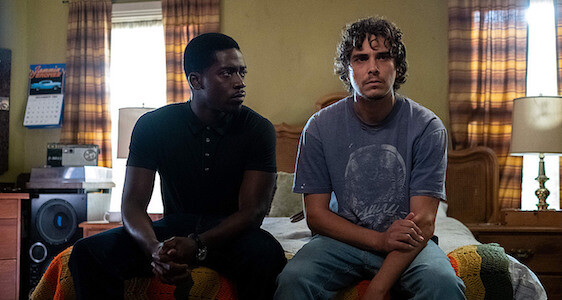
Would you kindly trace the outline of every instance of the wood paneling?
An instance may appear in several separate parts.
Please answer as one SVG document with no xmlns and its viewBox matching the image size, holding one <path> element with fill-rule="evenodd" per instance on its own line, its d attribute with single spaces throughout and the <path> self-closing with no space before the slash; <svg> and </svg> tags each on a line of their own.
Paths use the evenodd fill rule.
<svg viewBox="0 0 562 300">
<path fill-rule="evenodd" d="M 14 200 L 9 199 L 11 200 L 5 200 L 1 202 L 0 217 L 0 219 L 7 218 L 17 218 L 18 216 L 18 200 L 14 199 Z"/>
<path fill-rule="evenodd" d="M 19 282 L 16 277 L 14 271 L 17 267 L 16 260 L 14 259 L 12 260 L 0 260 L 0 300 L 12 300 L 17 299 L 17 291 L 18 287 L 17 285 Z"/>
<path fill-rule="evenodd" d="M 20 257 L 21 221 L 21 201 L 25 199 L 29 199 L 29 195 L 22 193 L 0 193 L 0 284 L 0 300 L 13 300 L 19 298 Z"/>
<path fill-rule="evenodd" d="M 18 218 L 11 219 L 0 219 L 0 238 L 0 255 L 0 259 L 16 259 L 17 255 L 17 248 L 14 246 L 18 244 L 17 225 Z"/>
</svg>

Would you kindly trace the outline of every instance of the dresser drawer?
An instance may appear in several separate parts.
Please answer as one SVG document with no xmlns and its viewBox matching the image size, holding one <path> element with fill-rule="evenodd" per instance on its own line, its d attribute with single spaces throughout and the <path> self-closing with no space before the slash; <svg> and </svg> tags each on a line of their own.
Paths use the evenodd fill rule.
<svg viewBox="0 0 562 300">
<path fill-rule="evenodd" d="M 545 288 L 547 293 L 548 299 L 562 299 L 562 275 L 544 275 L 540 274 L 542 275 L 538 275 L 539 279 Z"/>
<path fill-rule="evenodd" d="M 18 246 L 17 226 L 18 219 L 0 219 L 0 238 L 0 255 L 0 259 L 16 259 Z"/>
<path fill-rule="evenodd" d="M 17 299 L 17 292 L 16 288 L 17 284 L 16 267 L 16 260 L 15 259 L 11 260 L 0 260 L 0 300 L 10 300 Z"/>
<path fill-rule="evenodd" d="M 4 200 L 0 202 L 1 206 L 0 213 L 0 219 L 9 218 L 18 218 L 18 200 Z"/>
<path fill-rule="evenodd" d="M 506 232 L 502 233 L 479 233 L 477 239 L 483 243 L 489 243 L 493 242 L 498 243 L 504 248 L 507 253 L 516 258 L 527 266 L 536 273 L 547 273 L 562 274 L 562 244 L 560 241 L 560 235 L 556 234 L 540 233 L 519 233 L 515 232 L 509 233 Z"/>
</svg>

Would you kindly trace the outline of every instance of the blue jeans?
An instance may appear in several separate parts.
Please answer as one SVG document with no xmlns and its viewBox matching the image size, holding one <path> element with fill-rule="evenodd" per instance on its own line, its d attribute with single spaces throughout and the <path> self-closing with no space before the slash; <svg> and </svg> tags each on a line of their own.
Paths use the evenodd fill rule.
<svg viewBox="0 0 562 300">
<path fill-rule="evenodd" d="M 338 241 L 325 236 L 317 235 L 296 254 L 287 264 L 277 280 L 278 286 L 274 298 L 278 300 L 311 299 L 332 299 L 339 290 L 354 285 L 363 280 L 373 278 L 380 268 L 385 258 L 382 253 L 366 251 Z M 431 239 L 427 245 L 419 254 L 405 271 L 391 292 L 393 296 L 398 294 L 400 299 L 465 299 L 464 293 L 465 287 L 461 279 L 457 277 L 448 259 L 444 253 Z"/>
</svg>

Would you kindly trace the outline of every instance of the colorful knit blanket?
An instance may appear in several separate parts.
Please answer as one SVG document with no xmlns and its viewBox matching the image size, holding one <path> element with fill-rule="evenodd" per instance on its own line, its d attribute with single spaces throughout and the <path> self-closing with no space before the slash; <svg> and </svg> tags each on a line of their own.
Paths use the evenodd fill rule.
<svg viewBox="0 0 562 300">
<path fill-rule="evenodd" d="M 492 299 L 496 300 L 513 299 L 513 290 L 509 273 L 509 261 L 502 247 L 496 244 L 462 246 L 447 254 L 456 273 L 464 282 L 466 286 L 466 296 L 468 300 L 485 300 Z M 63 251 L 53 259 L 38 285 L 31 295 L 32 300 L 44 300 L 51 299 L 60 300 L 75 299 L 75 294 L 72 278 L 67 264 L 72 248 L 72 246 Z M 200 267 L 192 270 L 193 285 L 188 292 L 187 299 L 224 300 L 237 300 L 236 291 L 233 283 L 215 271 L 204 267 Z M 134 278 L 125 282 L 125 299 L 175 299 L 174 293 L 177 287 L 161 283 L 157 278 Z M 363 296 L 369 284 L 369 280 L 364 280 L 354 286 L 341 290 L 334 299 L 339 300 L 355 300 Z"/>
<path fill-rule="evenodd" d="M 36 300 L 46 300 L 50 299 L 59 300 L 67 300 L 76 299 L 73 282 L 68 266 L 68 262 L 72 247 L 69 247 L 54 258 L 37 286 L 31 295 L 31 299 Z M 235 285 L 212 269 L 200 267 L 192 270 L 193 285 L 189 291 L 186 299 L 195 300 L 237 300 Z M 124 299 L 173 300 L 176 287 L 171 285 L 164 284 L 159 280 L 155 278 L 139 278 L 141 277 L 125 281 L 124 288 L 125 292 Z"/>
<path fill-rule="evenodd" d="M 492 242 L 491 244 L 476 245 L 472 245 L 460 247 L 447 254 L 457 275 L 462 279 L 466 286 L 466 295 L 467 299 L 475 300 L 494 299 L 500 300 L 505 299 L 513 299 L 513 290 L 509 270 L 509 260 L 503 248 Z"/>
</svg>

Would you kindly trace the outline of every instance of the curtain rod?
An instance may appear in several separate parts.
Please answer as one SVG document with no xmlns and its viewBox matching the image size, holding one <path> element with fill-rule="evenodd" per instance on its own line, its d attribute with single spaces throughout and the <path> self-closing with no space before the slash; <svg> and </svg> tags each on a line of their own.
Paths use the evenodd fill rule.
<svg viewBox="0 0 562 300">
<path fill-rule="evenodd" d="M 68 4 L 69 2 L 69 0 L 62 0 L 63 5 L 64 4 Z M 113 3 L 120 2 L 118 0 L 114 0 L 110 1 Z"/>
</svg>

